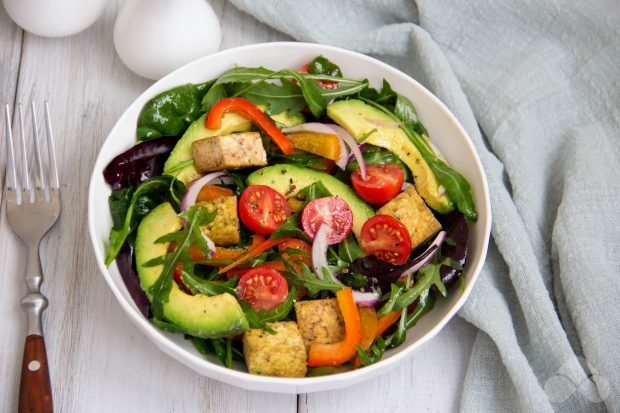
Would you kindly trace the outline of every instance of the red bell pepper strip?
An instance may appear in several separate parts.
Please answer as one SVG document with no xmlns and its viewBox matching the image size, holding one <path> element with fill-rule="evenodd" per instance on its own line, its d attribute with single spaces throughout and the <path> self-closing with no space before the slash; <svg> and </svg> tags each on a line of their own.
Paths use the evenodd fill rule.
<svg viewBox="0 0 620 413">
<path fill-rule="evenodd" d="M 291 142 L 280 130 L 270 118 L 251 102 L 245 99 L 237 97 L 232 97 L 223 99 L 213 106 L 205 120 L 205 126 L 209 129 L 216 130 L 221 128 L 222 118 L 226 112 L 234 112 L 250 120 L 265 133 L 269 136 L 269 137 L 279 148 L 285 154 L 291 154 L 293 151 L 293 146 Z"/>
<path fill-rule="evenodd" d="M 329 366 L 337 366 L 351 359 L 356 353 L 356 345 L 361 343 L 361 324 L 359 312 L 354 300 L 351 288 L 345 288 L 336 292 L 337 301 L 344 321 L 345 333 L 344 338 L 341 342 L 329 344 L 311 344 L 308 356 L 308 366 L 312 367 Z"/>
</svg>

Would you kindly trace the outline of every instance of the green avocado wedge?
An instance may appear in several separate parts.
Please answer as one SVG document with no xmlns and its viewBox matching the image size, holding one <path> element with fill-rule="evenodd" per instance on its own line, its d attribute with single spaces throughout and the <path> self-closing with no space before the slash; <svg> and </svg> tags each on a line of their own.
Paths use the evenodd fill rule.
<svg viewBox="0 0 620 413">
<path fill-rule="evenodd" d="M 248 185 L 265 185 L 274 189 L 288 198 L 295 195 L 301 190 L 311 185 L 316 182 L 322 182 L 332 195 L 338 196 L 347 202 L 353 213 L 353 233 L 359 238 L 363 224 L 371 217 L 375 215 L 373 209 L 356 195 L 352 188 L 336 178 L 328 174 L 311 169 L 288 164 L 277 164 L 259 169 L 248 176 L 247 181 Z"/>
<path fill-rule="evenodd" d="M 339 125 L 348 131 L 358 142 L 364 138 L 363 142 L 387 149 L 397 155 L 407 166 L 412 172 L 416 189 L 420 195 L 433 210 L 444 214 L 450 212 L 454 209 L 454 204 L 445 191 L 440 188 L 441 186 L 435 175 L 416 147 L 407 137 L 404 131 L 397 126 L 391 126 L 395 121 L 379 110 L 359 100 L 353 99 L 334 102 L 327 107 L 327 115 Z"/>
<path fill-rule="evenodd" d="M 202 294 L 190 295 L 182 291 L 174 282 L 167 302 L 163 304 L 163 312 L 165 319 L 190 335 L 205 338 L 213 338 L 238 335 L 245 331 L 248 327 L 248 322 L 241 307 L 235 297 L 227 293 L 213 296 L 207 296 Z M 168 243 L 156 243 L 161 236 L 180 230 L 184 225 L 169 202 L 156 207 L 143 219 L 138 227 L 135 248 L 136 266 L 142 289 L 147 293 L 148 299 L 152 300 L 148 290 L 158 279 L 163 269 L 163 265 L 148 266 L 144 264 L 166 254 L 169 247 Z"/>
</svg>

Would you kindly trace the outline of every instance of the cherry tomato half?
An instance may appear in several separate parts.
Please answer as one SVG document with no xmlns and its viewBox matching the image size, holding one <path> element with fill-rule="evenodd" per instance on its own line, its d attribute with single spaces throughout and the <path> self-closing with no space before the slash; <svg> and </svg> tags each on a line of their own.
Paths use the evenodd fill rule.
<svg viewBox="0 0 620 413">
<path fill-rule="evenodd" d="M 407 229 L 399 220 L 387 215 L 376 215 L 366 221 L 362 227 L 361 234 L 361 247 L 365 254 L 369 255 L 373 255 L 382 260 L 394 264 L 404 264 L 408 260 L 411 250 L 411 239 Z"/>
<path fill-rule="evenodd" d="M 303 230 L 309 238 L 313 239 L 322 224 L 327 224 L 331 229 L 328 238 L 328 244 L 332 245 L 340 242 L 345 239 L 351 230 L 353 222 L 353 214 L 348 204 L 342 199 L 336 196 L 319 198 L 309 202 L 303 210 L 301 219 Z"/>
<path fill-rule="evenodd" d="M 404 174 L 401 168 L 395 164 L 371 164 L 367 166 L 367 179 L 363 181 L 360 169 L 355 170 L 351 176 L 352 185 L 356 192 L 363 200 L 372 205 L 380 206 L 388 202 L 400 193 L 404 180 Z"/>
<path fill-rule="evenodd" d="M 283 253 L 282 257 L 288 260 L 293 264 L 299 264 L 304 263 L 309 266 L 311 266 L 312 260 L 311 258 L 312 254 L 312 247 L 307 243 L 301 240 L 297 239 L 292 239 L 281 243 L 277 246 L 279 251 L 284 251 L 288 249 L 296 250 L 301 252 L 304 254 L 295 254 Z"/>
<path fill-rule="evenodd" d="M 244 274 L 241 278 L 238 284 L 238 293 L 240 298 L 248 302 L 254 310 L 271 310 L 284 302 L 288 293 L 288 286 L 285 278 L 277 271 L 271 268 L 261 266 L 252 269 Z"/>
<path fill-rule="evenodd" d="M 270 187 L 262 185 L 249 185 L 243 192 L 240 197 L 238 209 L 240 219 L 244 225 L 255 233 L 262 235 L 268 235 L 272 233 L 291 215 L 291 211 L 288 205 L 285 197 Z"/>
</svg>

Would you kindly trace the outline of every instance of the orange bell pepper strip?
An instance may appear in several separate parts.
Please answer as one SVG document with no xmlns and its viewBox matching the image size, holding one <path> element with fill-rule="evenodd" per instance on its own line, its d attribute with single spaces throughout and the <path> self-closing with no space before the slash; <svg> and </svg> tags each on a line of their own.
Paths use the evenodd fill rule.
<svg viewBox="0 0 620 413">
<path fill-rule="evenodd" d="M 267 115 L 251 102 L 245 99 L 237 97 L 230 97 L 221 100 L 211 108 L 205 121 L 205 125 L 208 129 L 217 130 L 221 128 L 222 118 L 226 112 L 234 112 L 250 120 L 267 135 L 279 148 L 285 154 L 291 154 L 294 149 L 291 142 Z"/>
<path fill-rule="evenodd" d="M 232 263 L 224 267 L 219 269 L 219 274 L 223 274 L 236 267 L 244 263 L 258 255 L 263 252 L 281 243 L 293 239 L 291 238 L 271 239 L 271 238 L 264 241 L 260 244 L 250 249 L 244 254 L 239 257 Z"/>
<path fill-rule="evenodd" d="M 385 316 L 377 319 L 377 329 L 375 334 L 375 338 L 380 336 L 384 332 L 400 318 L 402 311 L 393 311 Z"/>
<path fill-rule="evenodd" d="M 196 199 L 196 202 L 208 202 L 222 197 L 231 196 L 235 195 L 233 191 L 227 188 L 222 187 L 215 185 L 204 185 L 199 192 Z"/>
<path fill-rule="evenodd" d="M 345 332 L 344 339 L 340 342 L 329 344 L 312 344 L 309 351 L 307 363 L 309 367 L 336 366 L 341 364 L 351 359 L 356 353 L 356 345 L 360 344 L 362 332 L 361 327 L 360 314 L 354 300 L 351 288 L 345 288 L 336 292 L 337 301 L 344 321 Z"/>
<path fill-rule="evenodd" d="M 193 245 L 191 246 L 189 251 L 193 261 L 199 263 L 204 263 L 210 265 L 208 261 L 215 261 L 234 260 L 256 247 L 265 241 L 265 238 L 259 235 L 252 235 L 252 244 L 244 249 L 232 249 L 221 247 L 216 247 L 216 253 L 208 259 L 197 246 Z M 221 266 L 219 265 L 213 264 L 212 266 Z"/>
</svg>

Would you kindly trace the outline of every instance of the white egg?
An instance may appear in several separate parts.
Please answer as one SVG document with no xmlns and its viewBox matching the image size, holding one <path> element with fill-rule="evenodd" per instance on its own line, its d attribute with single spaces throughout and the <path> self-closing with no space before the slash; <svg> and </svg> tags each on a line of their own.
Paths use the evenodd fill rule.
<svg viewBox="0 0 620 413">
<path fill-rule="evenodd" d="M 58 37 L 71 35 L 80 32 L 94 23 L 102 13 L 107 0 L 57 0 L 51 1 L 29 0 L 2 0 L 8 14 L 16 24 L 25 30 L 34 34 L 47 37 Z"/>
<path fill-rule="evenodd" d="M 221 43 L 221 31 L 218 18 L 206 0 L 126 0 L 117 16 L 114 29 L 114 45 L 119 56 L 126 66 L 139 75 L 154 80 L 158 79 L 189 62 L 218 50 Z"/>
</svg>

